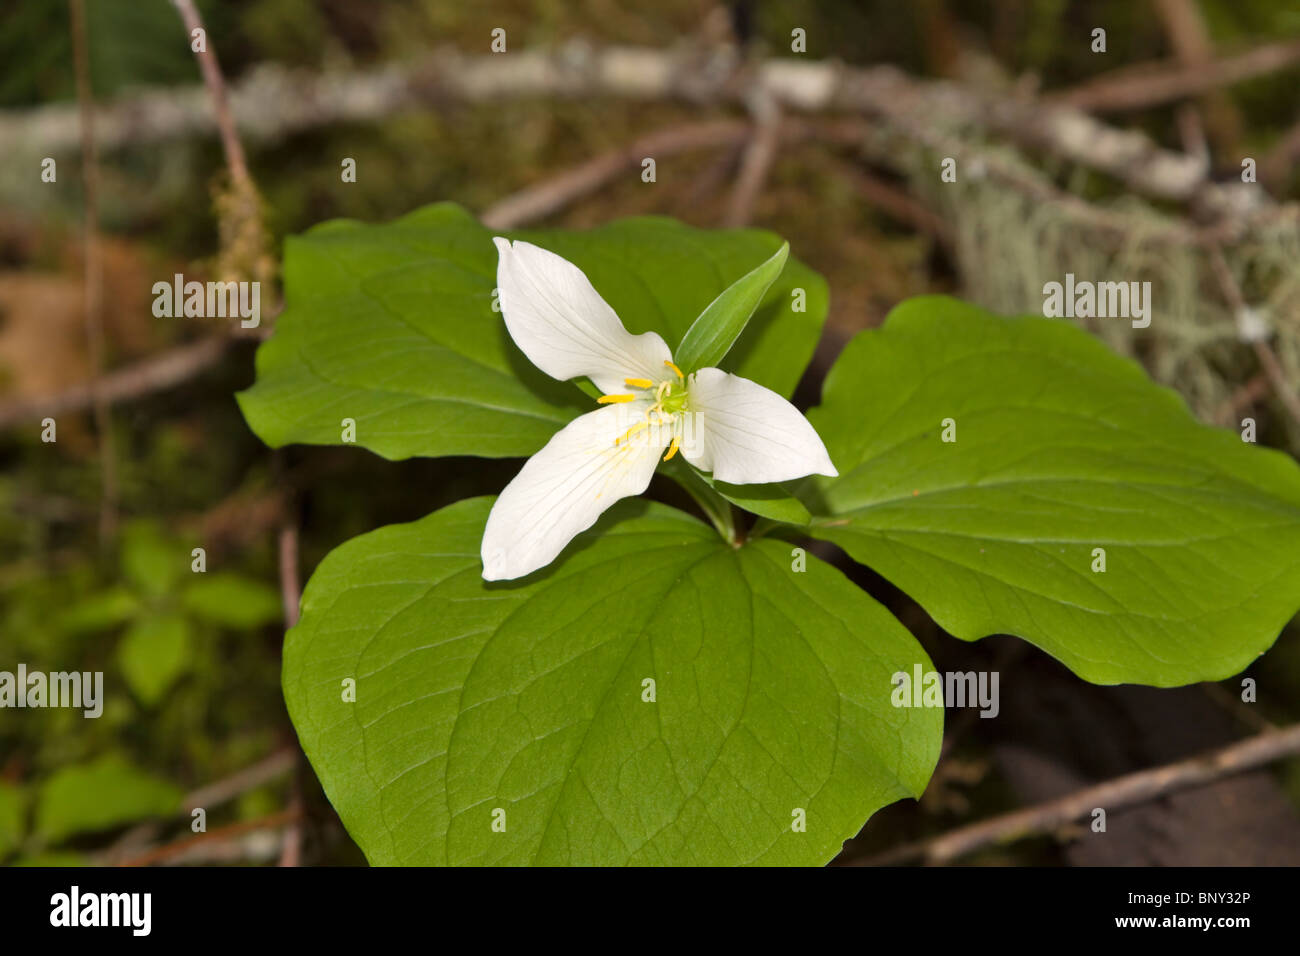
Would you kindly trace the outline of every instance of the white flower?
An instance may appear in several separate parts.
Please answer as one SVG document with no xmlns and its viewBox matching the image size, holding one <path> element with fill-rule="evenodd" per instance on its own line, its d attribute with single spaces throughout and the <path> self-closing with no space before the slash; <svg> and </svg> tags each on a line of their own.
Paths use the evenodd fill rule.
<svg viewBox="0 0 1300 956">
<path fill-rule="evenodd" d="M 703 368 L 686 377 L 672 361 L 671 351 L 658 333 L 630 334 L 578 267 L 561 257 L 529 243 L 499 238 L 498 288 L 504 321 L 514 342 L 537 367 L 560 381 L 587 376 L 603 394 L 601 408 L 572 420 L 535 454 L 503 491 L 491 510 L 482 542 L 483 577 L 488 580 L 517 579 L 549 564 L 567 544 L 618 500 L 645 491 L 659 462 L 680 453 L 689 463 L 719 481 L 738 484 L 780 482 L 816 473 L 835 477 L 837 473 L 819 436 L 799 411 L 772 390 L 716 368 Z"/>
</svg>

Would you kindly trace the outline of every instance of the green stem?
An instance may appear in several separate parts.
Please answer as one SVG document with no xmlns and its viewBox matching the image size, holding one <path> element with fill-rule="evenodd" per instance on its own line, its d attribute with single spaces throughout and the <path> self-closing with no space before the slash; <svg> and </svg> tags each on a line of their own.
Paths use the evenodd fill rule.
<svg viewBox="0 0 1300 956">
<path fill-rule="evenodd" d="M 665 473 L 682 487 L 695 501 L 713 524 L 725 541 L 734 546 L 739 544 L 734 517 L 734 512 L 730 503 L 704 481 L 693 468 L 688 465 L 674 463 L 665 469 Z"/>
</svg>

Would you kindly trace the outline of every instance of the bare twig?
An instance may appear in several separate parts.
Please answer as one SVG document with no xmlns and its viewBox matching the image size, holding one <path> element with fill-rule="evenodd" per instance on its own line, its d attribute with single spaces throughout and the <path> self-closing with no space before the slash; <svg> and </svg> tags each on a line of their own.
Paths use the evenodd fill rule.
<svg viewBox="0 0 1300 956">
<path fill-rule="evenodd" d="M 1262 732 L 1276 730 L 1276 725 L 1260 712 L 1260 708 L 1252 704 L 1245 703 L 1239 694 L 1227 689 L 1219 683 L 1204 682 L 1197 686 L 1210 701 L 1235 720 L 1256 732 Z"/>
<path fill-rule="evenodd" d="M 1271 384 L 1274 393 L 1298 425 L 1300 425 L 1300 399 L 1287 380 L 1286 374 L 1275 352 L 1267 342 L 1256 340 L 1251 343 L 1261 365 Z"/>
<path fill-rule="evenodd" d="M 748 125 L 738 120 L 716 120 L 679 125 L 651 133 L 627 145 L 603 154 L 501 200 L 489 207 L 480 218 L 489 228 L 504 229 L 539 220 L 594 192 L 626 170 L 636 168 L 645 157 L 662 157 L 682 152 L 731 146 L 743 141 L 748 133 Z"/>
<path fill-rule="evenodd" d="M 245 793 L 270 782 L 288 773 L 297 766 L 297 747 L 286 747 L 251 765 L 206 786 L 193 790 L 182 798 L 181 813 L 190 814 L 200 807 L 206 812 L 226 803 Z M 151 820 L 129 829 L 107 849 L 94 858 L 100 865 L 120 865 L 124 859 L 157 837 L 162 828 L 159 821 Z"/>
<path fill-rule="evenodd" d="M 89 383 L 81 383 L 61 392 L 44 397 L 22 400 L 0 404 L 0 428 L 91 407 L 98 396 L 110 404 L 123 402 L 176 386 L 215 365 L 237 340 L 223 336 L 211 336 L 170 350 L 108 374 Z"/>
<path fill-rule="evenodd" d="M 287 774 L 294 768 L 297 755 L 296 749 L 286 747 L 239 771 L 204 787 L 192 791 L 183 798 L 182 807 L 187 814 L 197 808 L 211 809 Z"/>
<path fill-rule="evenodd" d="M 754 123 L 750 139 L 743 153 L 737 178 L 730 196 L 724 222 L 727 227 L 738 227 L 748 225 L 752 218 L 755 205 L 776 156 L 780 138 L 781 112 L 774 99 L 760 85 L 750 97 L 749 107 Z"/>
<path fill-rule="evenodd" d="M 292 628 L 298 623 L 301 592 L 299 581 L 298 532 L 296 524 L 291 521 L 286 521 L 280 530 L 278 542 L 281 592 L 286 628 Z"/>
<path fill-rule="evenodd" d="M 1099 76 L 1078 87 L 1049 96 L 1049 101 L 1092 112 L 1108 112 L 1148 108 L 1196 96 L 1250 79 L 1300 66 L 1300 41 L 1290 40 L 1266 44 L 1236 55 L 1205 63 L 1145 64 L 1122 68 Z"/>
<path fill-rule="evenodd" d="M 279 576 L 285 626 L 286 631 L 296 626 L 299 620 L 302 591 L 300 582 L 298 509 L 292 498 L 284 510 L 284 517 L 278 537 Z M 294 816 L 285 831 L 279 863 L 281 867 L 297 867 L 301 864 L 303 835 L 302 816 L 304 808 L 303 783 L 305 768 L 299 752 L 295 751 L 289 808 Z M 292 483 L 284 478 L 285 460 L 283 452 L 276 452 L 272 470 L 280 487 L 291 487 Z"/>
<path fill-rule="evenodd" d="M 1300 399 L 1287 381 L 1286 374 L 1276 354 L 1266 340 L 1253 337 L 1250 342 L 1254 349 L 1263 371 L 1269 380 L 1275 395 L 1295 421 L 1300 425 Z M 1248 307 L 1240 288 L 1218 245 L 1214 243 L 1208 247 L 1209 260 L 1225 298 L 1236 316 L 1240 316 Z"/>
<path fill-rule="evenodd" d="M 1085 817 L 1098 807 L 1112 812 L 1156 799 L 1180 790 L 1199 786 L 1300 753 L 1300 724 L 1280 731 L 1270 731 L 1193 758 L 1128 775 L 1071 793 L 1063 797 L 954 830 L 930 839 L 907 844 L 873 857 L 843 862 L 847 866 L 894 865 L 916 861 L 931 864 L 944 864 L 986 847 L 1006 844 L 1028 836 L 1051 833 Z"/>
<path fill-rule="evenodd" d="M 1284 189 L 1296 163 L 1300 156 L 1300 122 L 1296 122 L 1267 153 L 1259 163 L 1259 177 L 1272 190 L 1277 193 Z"/>
<path fill-rule="evenodd" d="M 1214 420 L 1226 426 L 1233 427 L 1237 425 L 1236 416 L 1268 395 L 1271 390 L 1271 382 L 1267 374 L 1261 372 L 1237 389 L 1216 411 Z"/>
<path fill-rule="evenodd" d="M 291 816 L 285 830 L 279 863 L 279 867 L 297 867 L 301 865 L 302 855 L 304 805 L 302 780 L 303 770 L 300 764 L 295 770 L 291 784 L 291 795 L 289 805 L 287 809 Z"/>
<path fill-rule="evenodd" d="M 252 185 L 245 156 L 230 109 L 225 83 L 215 51 L 198 12 L 192 0 L 172 0 L 185 25 L 186 30 L 192 37 L 196 30 L 201 31 L 205 38 L 202 48 L 195 53 L 211 103 L 215 120 L 232 180 L 243 187 Z"/>
<path fill-rule="evenodd" d="M 246 275 L 270 289 L 276 268 L 273 258 L 267 253 L 268 241 L 263 221 L 261 198 L 251 176 L 229 103 L 226 86 L 211 37 L 207 33 L 193 0 L 172 0 L 191 36 L 202 30 L 203 42 L 195 51 L 221 140 L 231 183 L 229 191 L 218 191 L 214 200 L 220 236 L 220 252 L 217 263 L 218 272 L 241 279 Z"/>
<path fill-rule="evenodd" d="M 101 478 L 99 524 L 100 547 L 108 547 L 115 533 L 117 518 L 117 490 L 116 463 L 108 402 L 99 383 L 104 368 L 103 277 L 98 234 L 98 162 L 95 143 L 93 96 L 90 79 L 84 4 L 84 0 L 70 0 L 70 8 L 81 143 L 84 212 L 83 255 L 84 263 L 85 327 L 91 372 L 94 377 L 89 398 L 94 412 Z"/>
<path fill-rule="evenodd" d="M 1205 120 L 1202 125 L 1198 105 L 1189 102 L 1180 105 L 1178 112 L 1180 126 L 1184 126 L 1184 142 L 1204 150 L 1204 158 L 1208 163 L 1209 157 L 1203 126 L 1222 155 L 1234 155 L 1237 151 L 1241 133 L 1241 117 L 1232 101 L 1220 87 L 1207 92 L 1202 96 L 1200 105 L 1204 110 Z M 1170 44 L 1180 63 L 1189 68 L 1202 69 L 1213 63 L 1215 54 L 1211 36 L 1195 0 L 1155 0 L 1154 5 Z"/>
<path fill-rule="evenodd" d="M 226 841 L 233 837 L 256 831 L 279 828 L 298 819 L 300 812 L 294 809 L 288 809 L 253 820 L 237 822 L 205 833 L 153 848 L 118 864 L 124 867 L 146 866 L 186 854 L 195 847 L 214 842 Z"/>
<path fill-rule="evenodd" d="M 954 239 L 953 229 L 948 222 L 914 198 L 903 189 L 846 161 L 839 164 L 841 173 L 860 197 L 880 211 L 901 223 L 950 246 Z"/>
</svg>

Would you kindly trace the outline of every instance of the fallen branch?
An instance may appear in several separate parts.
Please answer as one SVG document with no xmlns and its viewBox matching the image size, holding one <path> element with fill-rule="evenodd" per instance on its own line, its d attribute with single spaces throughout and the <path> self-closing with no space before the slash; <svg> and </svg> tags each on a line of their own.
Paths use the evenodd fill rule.
<svg viewBox="0 0 1300 956">
<path fill-rule="evenodd" d="M 1224 89 L 1214 89 L 1203 95 L 1199 104 L 1190 100 L 1178 105 L 1177 117 L 1182 131 L 1185 152 L 1198 153 L 1203 161 L 1210 162 L 1210 141 L 1220 156 L 1239 156 L 1242 127 L 1242 116 Z M 1154 0 L 1154 7 L 1171 47 L 1183 67 L 1202 69 L 1213 64 L 1215 57 L 1213 41 L 1196 0 Z"/>
<path fill-rule="evenodd" d="M 877 209 L 899 222 L 950 247 L 955 239 L 951 224 L 899 187 L 846 162 L 840 162 L 840 171 L 858 196 Z"/>
<path fill-rule="evenodd" d="M 1051 833 L 1090 815 L 1096 807 L 1111 813 L 1189 788 L 1200 786 L 1300 753 L 1300 724 L 1283 730 L 1267 732 L 1193 758 L 1121 777 L 1044 803 L 953 830 L 933 838 L 910 843 L 869 858 L 845 861 L 842 865 L 853 866 L 894 865 L 918 861 L 928 864 L 943 864 L 987 847 L 1006 844 L 1030 836 Z"/>
<path fill-rule="evenodd" d="M 781 112 L 773 98 L 760 88 L 749 98 L 749 109 L 754 121 L 750 138 L 743 152 L 736 180 L 729 198 L 723 224 L 728 227 L 735 228 L 749 225 L 760 193 L 776 158 L 780 140 Z"/>
<path fill-rule="evenodd" d="M 197 808 L 211 809 L 287 774 L 296 766 L 297 752 L 294 748 L 284 748 L 237 772 L 206 786 L 192 791 L 183 798 L 182 805 L 185 814 Z"/>
<path fill-rule="evenodd" d="M 1048 96 L 1049 102 L 1091 112 L 1110 112 L 1148 108 L 1202 95 L 1208 92 L 1258 77 L 1300 66 L 1300 41 L 1291 40 L 1262 45 L 1243 53 L 1203 63 L 1143 64 L 1122 68 L 1099 76 L 1075 88 Z"/>
<path fill-rule="evenodd" d="M 286 747 L 253 764 L 210 784 L 192 791 L 182 798 L 180 813 L 186 815 L 199 808 L 207 812 L 292 771 L 297 765 L 298 750 L 292 747 Z M 107 866 L 118 865 L 157 837 L 162 828 L 159 821 L 151 820 L 133 827 L 116 840 L 112 845 L 94 858 L 98 864 Z"/>
<path fill-rule="evenodd" d="M 81 411 L 93 406 L 97 395 L 109 404 L 119 403 L 179 385 L 215 365 L 240 338 L 213 335 L 173 349 L 110 373 L 89 383 L 82 383 L 55 394 L 0 404 L 0 429 L 61 414 Z"/>
<path fill-rule="evenodd" d="M 294 823 L 302 815 L 298 809 L 288 809 L 253 820 L 234 823 L 205 833 L 153 848 L 117 864 L 123 867 L 135 867 L 146 866 L 186 854 L 196 847 L 211 843 L 228 841 L 232 837 L 244 835 L 251 832 L 278 828 Z"/>
<path fill-rule="evenodd" d="M 944 81 L 919 81 L 890 66 L 853 68 L 827 61 L 772 59 L 750 69 L 733 48 L 668 50 L 616 47 L 597 49 L 574 43 L 557 50 L 471 56 L 445 49 L 413 64 L 346 73 L 309 74 L 265 66 L 253 72 L 230 92 L 230 114 L 246 136 L 266 140 L 324 125 L 376 119 L 416 107 L 439 107 L 448 102 L 487 103 L 512 98 L 612 99 L 738 105 L 759 89 L 784 111 L 797 113 L 842 112 L 864 114 L 910 133 L 943 124 L 976 140 L 980 131 L 1000 133 L 1024 148 L 1042 149 L 1081 166 L 1109 174 L 1138 193 L 1160 199 L 1200 203 L 1209 209 L 1233 208 L 1196 158 L 1161 148 L 1141 132 L 1114 129 L 1070 104 L 1003 96 Z M 98 117 L 104 147 L 148 143 L 183 135 L 211 132 L 215 124 L 194 90 L 150 92 L 105 108 Z M 48 106 L 34 111 L 0 113 L 0 141 L 37 144 L 47 154 L 70 146 L 74 127 L 64 106 Z"/>
<path fill-rule="evenodd" d="M 714 120 L 675 126 L 648 134 L 623 147 L 612 150 L 509 196 L 489 207 L 480 217 L 485 226 L 496 229 L 505 229 L 537 221 L 566 207 L 578 199 L 593 193 L 625 171 L 638 167 L 645 157 L 662 157 L 696 150 L 725 148 L 742 142 L 749 136 L 750 126 L 740 120 Z"/>
</svg>

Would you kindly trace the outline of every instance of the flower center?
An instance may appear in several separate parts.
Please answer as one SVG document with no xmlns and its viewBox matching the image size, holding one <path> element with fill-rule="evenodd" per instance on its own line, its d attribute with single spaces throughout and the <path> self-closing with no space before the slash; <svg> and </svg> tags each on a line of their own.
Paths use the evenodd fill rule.
<svg viewBox="0 0 1300 956">
<path fill-rule="evenodd" d="M 664 365 L 670 368 L 676 376 L 676 380 L 668 378 L 656 383 L 649 379 L 639 378 L 625 378 L 625 385 L 633 389 L 652 392 L 654 403 L 647 409 L 645 420 L 635 424 L 621 437 L 615 440 L 615 446 L 623 444 L 653 426 L 672 426 L 674 433 L 668 450 L 663 460 L 667 461 L 676 454 L 680 446 L 680 438 L 677 432 L 676 419 L 687 407 L 689 395 L 684 374 L 673 362 L 665 360 Z M 602 395 L 597 402 L 603 404 L 624 403 L 636 400 L 638 396 L 632 393 Z"/>
<path fill-rule="evenodd" d="M 677 382 L 669 380 L 661 383 L 655 390 L 656 403 L 651 410 L 652 414 L 657 412 L 666 417 L 674 417 L 685 409 L 688 401 L 688 391 L 684 382 Z"/>
</svg>

